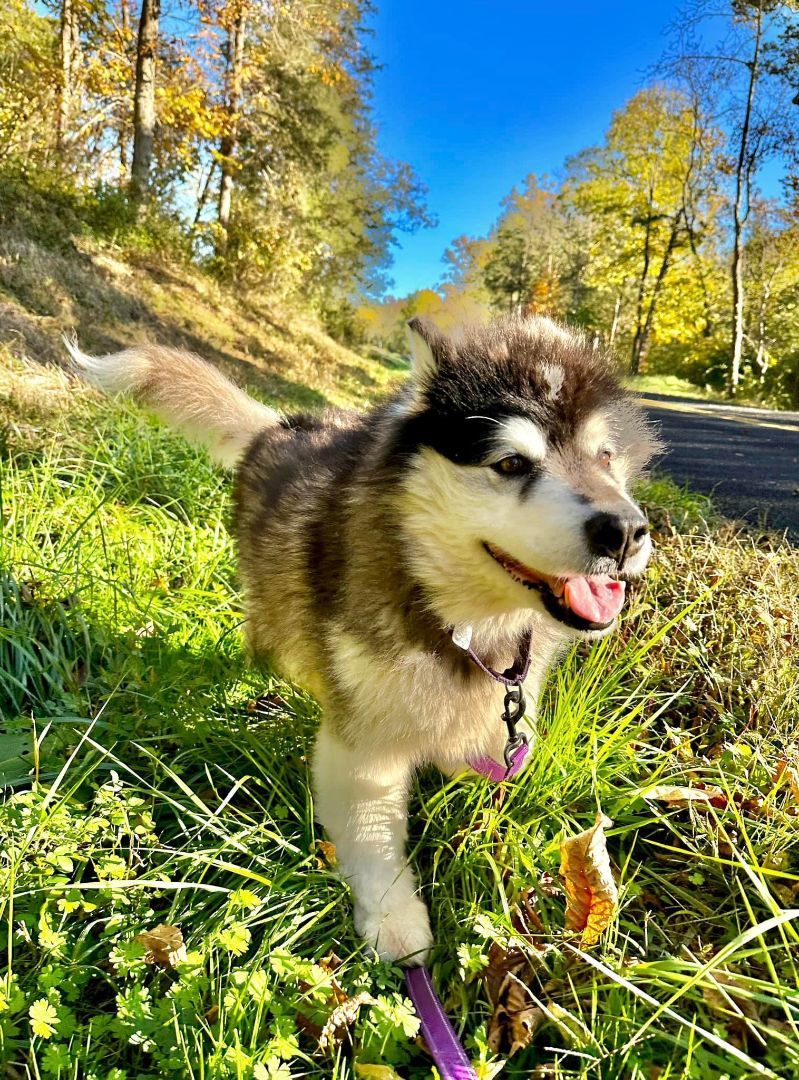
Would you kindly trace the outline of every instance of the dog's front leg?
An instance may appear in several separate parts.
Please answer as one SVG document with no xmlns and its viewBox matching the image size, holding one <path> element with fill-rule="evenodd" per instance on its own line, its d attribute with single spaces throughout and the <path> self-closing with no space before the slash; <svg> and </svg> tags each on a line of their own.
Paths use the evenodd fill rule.
<svg viewBox="0 0 799 1080">
<path fill-rule="evenodd" d="M 410 762 L 388 754 L 376 754 L 372 749 L 354 750 L 346 746 L 324 723 L 317 739 L 314 763 L 317 817 L 334 843 L 340 868 L 354 894 L 356 928 L 383 959 L 414 964 L 424 963 L 432 938 L 427 908 L 417 894 L 416 882 L 404 855 L 407 832 L 407 791 L 412 770 Z"/>
</svg>

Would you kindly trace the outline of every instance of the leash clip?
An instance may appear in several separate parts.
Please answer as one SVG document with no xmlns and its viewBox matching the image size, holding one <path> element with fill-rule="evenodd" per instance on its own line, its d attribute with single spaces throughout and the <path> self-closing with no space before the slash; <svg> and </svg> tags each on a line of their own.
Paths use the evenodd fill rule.
<svg viewBox="0 0 799 1080">
<path fill-rule="evenodd" d="M 508 736 L 504 750 L 504 760 L 508 771 L 514 766 L 515 756 L 520 748 L 528 745 L 527 736 L 517 731 L 516 724 L 523 716 L 526 710 L 526 703 L 521 684 L 508 688 L 504 700 L 504 708 L 502 719 L 508 730 Z"/>
</svg>

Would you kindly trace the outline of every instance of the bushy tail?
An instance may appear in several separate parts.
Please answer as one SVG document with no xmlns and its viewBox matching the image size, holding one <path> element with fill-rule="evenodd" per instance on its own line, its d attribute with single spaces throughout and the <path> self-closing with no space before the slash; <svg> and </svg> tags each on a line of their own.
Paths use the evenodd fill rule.
<svg viewBox="0 0 799 1080">
<path fill-rule="evenodd" d="M 233 466 L 242 457 L 253 437 L 265 428 L 279 422 L 281 416 L 272 409 L 256 401 L 222 375 L 217 369 L 194 354 L 176 349 L 147 345 L 100 357 L 91 357 L 81 352 L 76 341 L 65 336 L 65 344 L 77 369 L 89 383 L 109 394 L 127 393 L 190 440 L 205 447 L 215 461 L 225 466 Z"/>
</svg>

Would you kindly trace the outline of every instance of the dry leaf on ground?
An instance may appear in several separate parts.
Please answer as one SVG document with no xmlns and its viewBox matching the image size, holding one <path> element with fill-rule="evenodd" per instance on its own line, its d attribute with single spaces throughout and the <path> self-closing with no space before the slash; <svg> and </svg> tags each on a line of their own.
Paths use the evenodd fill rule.
<svg viewBox="0 0 799 1080">
<path fill-rule="evenodd" d="M 375 1000 L 368 992 L 361 992 L 353 997 L 349 998 L 334 1009 L 326 1021 L 319 1037 L 319 1046 L 322 1051 L 332 1050 L 348 1036 L 349 1027 L 357 1020 L 361 1006 L 375 1004 Z"/>
<path fill-rule="evenodd" d="M 747 994 L 745 984 L 736 973 L 717 969 L 707 972 L 707 982 L 702 985 L 703 1000 L 716 1013 L 728 1016 L 732 1013 L 748 1019 L 759 1019 L 759 1011 L 757 1002 L 751 994 Z"/>
<path fill-rule="evenodd" d="M 156 964 L 169 968 L 186 959 L 186 950 L 180 929 L 175 926 L 167 924 L 160 924 L 151 931 L 147 931 L 136 935 L 134 940 L 146 949 L 145 962 L 149 964 Z"/>
<path fill-rule="evenodd" d="M 316 845 L 316 860 L 318 869 L 334 869 L 337 865 L 337 856 L 335 844 L 327 840 L 317 840 Z"/>
<path fill-rule="evenodd" d="M 487 992 L 494 1009 L 488 1028 L 487 1043 L 494 1053 L 502 1053 L 509 1057 L 528 1045 L 541 1021 L 545 1018 L 545 1012 L 535 1003 L 528 986 L 536 978 L 537 970 L 529 955 L 517 948 L 507 950 L 497 943 L 493 943 L 489 952 L 489 962 L 483 973 Z"/>
<path fill-rule="evenodd" d="M 666 785 L 657 785 L 644 792 L 644 798 L 662 802 L 671 805 L 684 807 L 690 803 L 702 805 L 711 805 L 718 809 L 724 809 L 728 804 L 728 799 L 726 795 L 721 789 L 709 786 L 701 787 Z"/>
<path fill-rule="evenodd" d="M 583 947 L 594 945 L 609 925 L 618 906 L 618 892 L 612 873 L 606 845 L 605 830 L 613 821 L 598 812 L 595 825 L 574 837 L 564 840 L 561 845 L 561 860 L 560 873 L 564 880 L 568 903 L 565 918 L 566 929 L 583 931 L 581 942 Z"/>
<path fill-rule="evenodd" d="M 356 1061 L 354 1067 L 355 1076 L 361 1080 L 402 1080 L 401 1075 L 390 1066 L 381 1064 L 364 1064 Z"/>
</svg>

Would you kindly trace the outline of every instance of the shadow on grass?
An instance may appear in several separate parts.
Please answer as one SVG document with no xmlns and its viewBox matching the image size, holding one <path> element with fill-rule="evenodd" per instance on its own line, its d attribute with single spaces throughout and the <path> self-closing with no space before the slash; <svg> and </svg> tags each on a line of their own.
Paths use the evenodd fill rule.
<svg viewBox="0 0 799 1080">
<path fill-rule="evenodd" d="M 28 785 L 32 759 L 30 734 L 32 717 L 40 733 L 48 723 L 52 725 L 40 760 L 41 780 L 59 769 L 87 723 L 93 721 L 93 737 L 125 761 L 142 763 L 141 747 L 149 747 L 155 756 L 168 762 L 180 754 L 198 763 L 223 763 L 232 776 L 251 775 L 254 756 L 263 764 L 263 779 L 269 778 L 271 768 L 309 751 L 318 717 L 314 702 L 267 671 L 250 664 L 241 646 L 237 627 L 226 631 L 216 641 L 209 637 L 198 646 L 172 642 L 168 633 L 155 633 L 150 626 L 125 631 L 84 611 L 78 595 L 48 595 L 39 581 L 21 581 L 9 571 L 0 572 L 0 718 L 0 785 Z M 238 743 L 247 754 L 234 752 Z"/>
</svg>

